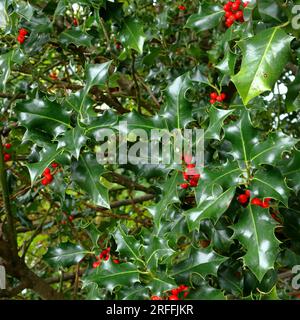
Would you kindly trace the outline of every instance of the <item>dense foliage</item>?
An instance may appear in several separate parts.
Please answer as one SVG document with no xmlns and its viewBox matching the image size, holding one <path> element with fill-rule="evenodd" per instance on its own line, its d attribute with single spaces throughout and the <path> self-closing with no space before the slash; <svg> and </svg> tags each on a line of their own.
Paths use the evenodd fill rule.
<svg viewBox="0 0 300 320">
<path fill-rule="evenodd" d="M 295 299 L 300 294 L 291 286 L 293 265 L 300 264 L 300 209 L 298 193 L 300 189 L 299 112 L 300 74 L 298 70 L 300 48 L 296 1 L 258 0 L 247 3 L 219 1 L 123 0 L 29 0 L 0 0 L 0 104 L 1 150 L 0 171 L 2 192 L 0 218 L 0 263 L 6 268 L 7 288 L 0 291 L 2 298 L 50 299 Z M 187 164 L 187 173 L 183 175 L 186 166 L 154 164 L 98 164 L 96 154 L 100 149 L 97 134 L 107 128 L 117 131 L 120 121 L 127 121 L 129 129 L 171 129 L 198 128 L 205 131 L 205 167 L 200 169 L 200 176 L 190 179 L 188 172 L 193 166 Z M 128 136 L 128 148 L 137 138 Z"/>
</svg>

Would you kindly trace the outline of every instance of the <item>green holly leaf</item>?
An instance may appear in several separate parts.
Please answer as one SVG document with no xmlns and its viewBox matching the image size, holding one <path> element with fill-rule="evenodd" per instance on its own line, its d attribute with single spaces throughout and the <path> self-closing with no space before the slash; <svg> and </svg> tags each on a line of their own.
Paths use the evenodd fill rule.
<svg viewBox="0 0 300 320">
<path fill-rule="evenodd" d="M 227 258 L 218 254 L 213 251 L 211 247 L 209 247 L 202 249 L 192 247 L 189 257 L 183 261 L 176 265 L 174 267 L 172 274 L 172 276 L 179 276 L 183 277 L 187 279 L 194 274 L 198 274 L 203 278 L 207 275 L 216 275 L 219 267 Z"/>
<path fill-rule="evenodd" d="M 62 243 L 58 246 L 49 248 L 47 252 L 43 257 L 43 260 L 47 262 L 50 266 L 57 269 L 63 267 L 69 267 L 80 262 L 89 252 L 83 248 L 80 244 L 75 244 L 68 242 L 64 243 Z"/>
<path fill-rule="evenodd" d="M 120 300 L 148 300 L 149 298 L 149 289 L 144 286 L 140 285 L 139 285 L 132 287 L 133 286 L 128 287 L 124 287 L 120 292 L 120 297 L 119 295 Z"/>
<path fill-rule="evenodd" d="M 78 161 L 73 161 L 71 166 L 72 176 L 72 180 L 78 184 L 80 188 L 88 193 L 92 199 L 95 204 L 106 208 L 110 208 L 108 193 L 108 191 L 100 182 L 100 177 L 105 171 L 102 165 L 97 162 L 94 154 L 86 153 L 82 155 L 81 154 Z"/>
<path fill-rule="evenodd" d="M 258 10 L 260 15 L 264 21 L 272 22 L 272 20 L 277 20 L 275 21 L 280 22 L 281 21 L 280 16 L 282 9 L 280 5 L 275 1 L 271 0 L 265 0 L 263 1 L 258 1 L 257 4 Z"/>
<path fill-rule="evenodd" d="M 236 62 L 237 56 L 229 50 L 231 49 L 229 47 L 228 49 L 225 53 L 224 57 L 215 67 L 221 71 L 224 75 L 228 75 L 231 76 L 234 74 L 234 70 Z"/>
<path fill-rule="evenodd" d="M 185 128 L 189 122 L 193 121 L 192 114 L 192 110 L 190 102 L 186 99 L 185 95 L 188 89 L 191 88 L 192 83 L 187 74 L 184 74 L 174 80 L 172 84 L 166 89 L 165 95 L 165 99 L 166 103 L 162 108 L 159 114 L 162 118 L 161 121 L 165 122 L 168 129 L 171 130 L 175 128 L 180 129 Z"/>
<path fill-rule="evenodd" d="M 268 210 L 257 206 L 250 205 L 242 212 L 237 224 L 233 226 L 234 232 L 234 238 L 239 240 L 247 252 L 243 257 L 244 264 L 253 272 L 259 281 L 261 281 L 268 270 L 272 269 L 279 251 L 279 242 L 274 234 L 274 229 L 276 224 L 270 215 Z"/>
<path fill-rule="evenodd" d="M 281 74 L 289 56 L 290 48 L 290 43 L 293 38 L 285 33 L 280 26 L 263 31 L 251 38 L 238 42 L 243 54 L 242 64 L 239 73 L 232 77 L 232 80 L 236 87 L 245 105 L 247 105 L 250 100 L 266 91 L 272 90 L 273 86 Z"/>
<path fill-rule="evenodd" d="M 105 86 L 105 84 L 108 77 L 109 70 L 110 64 L 111 66 L 112 61 L 107 61 L 107 62 L 100 64 L 88 64 L 85 71 L 86 75 L 86 87 L 90 89 L 94 86 L 106 87 Z"/>
<path fill-rule="evenodd" d="M 132 49 L 136 51 L 140 54 L 144 53 L 143 52 L 143 48 L 146 37 L 143 31 L 143 24 L 138 21 L 138 20 L 132 18 L 128 18 L 123 21 L 123 25 L 121 30 L 120 33 L 119 38 L 125 49 Z"/>
<path fill-rule="evenodd" d="M 239 120 L 235 122 L 230 124 L 224 128 L 225 132 L 225 139 L 231 141 L 231 149 L 230 153 L 235 160 L 243 160 L 246 162 L 250 162 L 251 156 L 251 152 L 254 145 L 258 143 L 258 135 L 259 131 L 253 127 L 251 122 L 250 117 L 247 111 L 243 111 Z"/>
<path fill-rule="evenodd" d="M 287 112 L 291 112 L 296 111 L 300 109 L 300 101 L 299 97 L 300 87 L 300 72 L 298 72 L 293 82 L 286 87 L 288 87 L 288 91 L 286 97 L 286 104 Z"/>
<path fill-rule="evenodd" d="M 101 136 L 101 132 L 105 129 L 112 129 L 115 123 L 116 124 L 118 120 L 118 115 L 114 112 L 111 110 L 106 110 L 102 115 L 97 117 L 89 118 L 89 120 L 86 124 L 85 134 L 88 136 L 92 136 L 98 141 Z"/>
<path fill-rule="evenodd" d="M 6 84 L 9 78 L 11 70 L 11 65 L 12 61 L 13 51 L 10 51 L 6 53 L 1 55 L 0 56 L 0 69 L 1 73 L 0 80 L 0 89 L 5 91 L 6 89 Z M 1 15 L 1 11 L 0 10 L 0 15 Z"/>
<path fill-rule="evenodd" d="M 270 134 L 266 140 L 260 143 L 255 144 L 252 149 L 250 159 L 251 157 L 251 163 L 256 165 L 267 164 L 273 165 L 279 162 L 281 159 L 283 152 L 291 150 L 299 140 L 287 135 L 281 132 L 276 132 Z"/>
<path fill-rule="evenodd" d="M 220 140 L 220 133 L 222 129 L 224 120 L 231 114 L 232 114 L 234 110 L 224 110 L 218 109 L 214 107 L 211 107 L 209 111 L 209 117 L 210 121 L 209 126 L 205 131 L 204 135 L 205 139 L 211 139 Z"/>
<path fill-rule="evenodd" d="M 56 137 L 60 134 L 64 133 L 67 129 L 71 129 L 70 122 L 70 113 L 64 109 L 57 103 L 55 101 L 51 101 L 47 99 L 41 99 L 37 98 L 32 100 L 22 101 L 18 103 L 15 108 L 18 118 L 22 126 L 23 126 L 30 131 L 37 131 L 42 133 L 46 133 L 52 136 Z"/>
<path fill-rule="evenodd" d="M 87 47 L 91 47 L 92 45 L 91 41 L 93 40 L 93 37 L 86 33 L 78 29 L 70 29 L 62 32 L 59 36 L 59 41 L 64 45 L 68 45 L 72 43 L 73 44 L 78 47 L 81 46 Z"/>
<path fill-rule="evenodd" d="M 159 231 L 160 227 L 160 223 L 163 216 L 167 208 L 172 204 L 180 201 L 179 199 L 177 189 L 178 173 L 177 171 L 173 173 L 173 174 L 165 183 L 162 187 L 163 192 L 161 200 L 155 205 L 148 208 L 148 209 L 152 216 L 153 216 L 155 225 L 158 231 Z"/>
<path fill-rule="evenodd" d="M 222 215 L 228 208 L 235 194 L 236 187 L 231 187 L 225 191 L 218 185 L 214 185 L 213 189 L 210 196 L 203 201 L 201 201 L 197 207 L 189 210 L 184 213 L 190 231 L 199 230 L 200 226 L 200 222 L 205 219 L 211 219 L 215 224 Z"/>
<path fill-rule="evenodd" d="M 145 258 L 145 262 L 147 266 L 150 270 L 156 270 L 158 266 L 158 264 L 163 264 L 163 262 L 175 252 L 174 250 L 170 248 L 167 241 L 163 238 L 153 235 L 149 236 L 151 237 L 143 238 L 145 243 L 143 247 L 143 253 Z"/>
<path fill-rule="evenodd" d="M 195 290 L 191 290 L 188 295 L 186 299 L 191 300 L 225 300 L 225 298 L 224 294 L 221 290 L 210 286 L 207 282 L 202 280 L 202 281 L 199 286 L 198 282 L 200 281 L 197 281 L 197 289 Z"/>
<path fill-rule="evenodd" d="M 286 206 L 288 206 L 288 200 L 290 192 L 289 188 L 288 188 L 284 179 L 280 171 L 276 168 L 269 169 L 261 169 L 256 172 L 254 178 L 253 178 L 250 186 L 253 197 L 265 198 L 268 197 L 276 199 L 282 202 Z"/>
<path fill-rule="evenodd" d="M 164 293 L 168 291 L 177 287 L 177 285 L 174 279 L 165 273 L 159 272 L 161 273 L 156 273 L 152 278 L 146 285 L 146 287 L 150 289 L 151 293 L 151 295 L 155 295 L 160 296 Z"/>
<path fill-rule="evenodd" d="M 132 259 L 142 264 L 143 265 L 145 264 L 143 260 L 141 259 L 141 255 L 140 251 L 141 249 L 141 245 L 140 243 L 135 237 L 128 235 L 128 232 L 124 226 L 120 225 L 114 235 L 115 240 L 117 244 L 117 250 L 120 254 L 122 256 L 127 258 L 128 259 Z"/>
<path fill-rule="evenodd" d="M 185 27 L 188 28 L 195 30 L 197 32 L 203 31 L 211 29 L 215 27 L 219 24 L 221 20 L 224 15 L 224 11 L 219 7 L 214 7 L 207 10 L 202 10 L 204 9 L 200 8 L 199 13 L 193 14 L 189 17 L 186 23 Z"/>
<path fill-rule="evenodd" d="M 57 139 L 58 143 L 58 148 L 63 148 L 67 151 L 78 160 L 80 153 L 81 149 L 85 144 L 87 140 L 87 138 L 84 133 L 84 131 L 81 127 L 77 126 L 76 127 L 72 129 L 67 131 L 63 136 Z"/>
<path fill-rule="evenodd" d="M 43 148 L 39 154 L 39 161 L 35 163 L 30 163 L 26 164 L 27 167 L 29 171 L 31 180 L 31 184 L 33 185 L 37 178 L 42 175 L 43 171 L 54 161 L 61 155 L 64 153 L 64 149 L 57 149 L 57 144 L 52 144 L 54 145 L 48 145 Z"/>
<path fill-rule="evenodd" d="M 282 174 L 287 178 L 287 182 L 290 187 L 297 193 L 299 192 L 300 188 L 300 151 L 296 150 L 293 155 L 292 158 L 283 162 L 281 168 Z"/>
<path fill-rule="evenodd" d="M 83 284 L 85 286 L 92 284 L 90 283 L 95 283 L 102 287 L 111 292 L 117 287 L 130 286 L 134 285 L 137 282 L 139 282 L 139 272 L 135 265 L 129 262 L 125 263 L 115 264 L 110 259 L 107 261 L 103 261 L 99 267 L 93 270 L 88 274 L 82 278 Z"/>
</svg>

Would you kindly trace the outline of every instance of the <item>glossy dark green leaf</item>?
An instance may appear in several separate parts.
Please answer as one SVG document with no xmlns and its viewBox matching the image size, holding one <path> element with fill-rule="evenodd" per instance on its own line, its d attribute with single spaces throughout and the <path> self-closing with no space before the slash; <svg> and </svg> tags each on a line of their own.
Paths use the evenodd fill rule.
<svg viewBox="0 0 300 320">
<path fill-rule="evenodd" d="M 300 101 L 299 97 L 300 87 L 300 73 L 298 73 L 292 83 L 288 85 L 288 91 L 286 97 L 286 104 L 287 110 L 288 112 L 297 111 L 300 107 Z"/>
<path fill-rule="evenodd" d="M 219 185 L 215 185 L 210 196 L 209 196 L 203 201 L 195 208 L 189 210 L 184 213 L 186 217 L 187 223 L 190 231 L 194 230 L 198 230 L 200 226 L 200 222 L 205 219 L 210 219 L 216 222 L 228 208 L 235 194 L 236 187 L 232 187 L 224 191 Z"/>
<path fill-rule="evenodd" d="M 169 129 L 168 130 L 185 128 L 187 124 L 193 120 L 192 115 L 192 111 L 190 102 L 185 97 L 187 91 L 192 85 L 188 75 L 182 75 L 174 80 L 172 84 L 166 89 L 165 96 L 166 101 L 165 106 L 161 109 L 160 114 L 162 118 L 161 121 L 164 121 Z"/>
<path fill-rule="evenodd" d="M 267 164 L 273 165 L 279 162 L 281 159 L 283 152 L 289 151 L 294 147 L 298 140 L 291 137 L 281 132 L 277 132 L 269 135 L 266 140 L 253 146 L 251 153 L 251 162 L 256 165 Z"/>
<path fill-rule="evenodd" d="M 226 51 L 225 55 L 222 61 L 216 65 L 216 68 L 220 70 L 223 74 L 231 76 L 234 74 L 234 70 L 237 56 L 234 54 L 229 50 L 227 51 Z"/>
<path fill-rule="evenodd" d="M 205 11 L 201 11 L 200 13 L 192 14 L 188 19 L 186 23 L 185 27 L 188 28 L 192 29 L 198 32 L 208 30 L 213 28 L 219 24 L 221 20 L 221 19 L 224 15 L 224 11 L 219 8 L 218 7 L 219 10 L 207 12 Z"/>
<path fill-rule="evenodd" d="M 128 18 L 123 21 L 123 26 L 120 32 L 120 40 L 125 48 L 134 50 L 141 54 L 143 53 L 143 48 L 146 37 L 143 30 L 143 24 L 141 23 L 137 20 L 133 18 Z"/>
<path fill-rule="evenodd" d="M 113 263 L 110 258 L 108 261 L 103 261 L 101 265 L 85 276 L 84 276 L 82 280 L 84 286 L 88 285 L 91 283 L 95 283 L 111 292 L 117 287 L 127 286 L 131 286 L 137 282 L 139 282 L 139 272 L 134 264 L 129 262 L 117 264 Z"/>
<path fill-rule="evenodd" d="M 267 271 L 274 267 L 275 260 L 279 251 L 279 242 L 274 234 L 274 228 L 276 224 L 269 214 L 268 210 L 257 206 L 250 205 L 242 212 L 237 224 L 233 226 L 234 232 L 234 238 L 238 239 L 246 250 L 246 254 L 242 257 L 245 264 L 255 275 L 260 282 L 262 280 Z"/>
<path fill-rule="evenodd" d="M 204 135 L 205 139 L 213 139 L 220 140 L 220 134 L 223 126 L 223 122 L 229 115 L 233 113 L 234 110 L 224 110 L 218 109 L 212 106 L 209 110 L 209 117 L 210 121 L 209 126 L 205 131 Z"/>
<path fill-rule="evenodd" d="M 2 29 L 6 28 L 7 25 L 9 21 L 9 17 L 7 11 L 7 6 L 6 1 L 5 3 L 4 1 L 0 3 L 0 29 Z"/>
<path fill-rule="evenodd" d="M 88 251 L 84 249 L 81 245 L 68 242 L 64 243 L 62 243 L 58 246 L 49 248 L 47 252 L 43 257 L 43 258 L 50 266 L 59 269 L 57 268 L 64 267 L 69 267 L 80 262 L 85 256 L 88 252 Z"/>
<path fill-rule="evenodd" d="M 299 192 L 300 188 L 300 151 L 296 150 L 298 151 L 295 151 L 291 158 L 292 159 L 286 160 L 284 161 L 281 167 L 281 170 L 283 174 L 287 179 L 287 184 L 297 193 Z"/>
<path fill-rule="evenodd" d="M 66 150 L 67 151 L 78 160 L 80 153 L 81 148 L 86 144 L 87 138 L 84 133 L 84 130 L 78 126 L 76 126 L 76 127 L 67 131 L 63 136 L 58 138 L 58 148 L 62 148 Z"/>
<path fill-rule="evenodd" d="M 44 132 L 55 137 L 64 132 L 69 128 L 73 128 L 70 125 L 70 116 L 69 112 L 62 108 L 59 104 L 54 101 L 51 101 L 47 99 L 34 99 L 27 101 L 22 101 L 17 104 L 15 108 L 18 118 L 22 126 L 29 130 Z"/>
<path fill-rule="evenodd" d="M 109 68 L 112 62 L 113 61 L 107 61 L 107 62 L 100 64 L 89 64 L 87 65 L 85 70 L 86 74 L 86 88 L 90 88 L 94 86 L 100 86 L 104 87 L 106 81 L 108 77 Z"/>
<path fill-rule="evenodd" d="M 153 217 L 155 225 L 158 230 L 160 229 L 160 223 L 163 216 L 167 207 L 174 203 L 179 202 L 178 193 L 177 194 L 178 182 L 178 172 L 174 172 L 173 174 L 166 182 L 163 186 L 162 190 L 163 190 L 162 198 L 161 199 L 157 204 L 153 206 L 148 208 L 149 211 Z"/>
<path fill-rule="evenodd" d="M 11 67 L 13 51 L 11 51 L 4 54 L 0 55 L 0 72 L 1 70 L 0 77 L 0 89 L 5 91 L 6 87 L 6 84 L 9 78 L 11 70 Z M 1 15 L 1 10 L 0 13 Z"/>
<path fill-rule="evenodd" d="M 67 45 L 71 44 L 71 43 L 79 47 L 80 46 L 91 47 L 91 42 L 93 38 L 93 37 L 86 33 L 78 29 L 70 29 L 62 32 L 59 36 L 59 40 L 62 44 Z"/>
<path fill-rule="evenodd" d="M 35 182 L 39 176 L 40 178 L 42 174 L 45 169 L 45 168 L 49 167 L 51 163 L 55 161 L 59 155 L 60 155 L 65 151 L 62 149 L 57 149 L 57 144 L 52 144 L 54 145 L 48 145 L 41 150 L 39 154 L 39 161 L 35 163 L 29 163 L 26 165 L 29 171 L 32 185 Z"/>
<path fill-rule="evenodd" d="M 259 0 L 258 2 L 257 0 L 257 5 L 259 13 L 264 21 L 272 21 L 272 19 L 273 19 L 280 22 L 280 14 L 282 9 L 278 3 L 278 1 L 270 0 Z"/>
<path fill-rule="evenodd" d="M 177 287 L 175 280 L 164 272 L 165 273 L 156 273 L 156 274 L 151 280 L 151 281 L 146 284 L 146 287 L 150 289 L 151 293 L 151 295 L 155 295 L 160 296 L 168 291 Z"/>
<path fill-rule="evenodd" d="M 188 278 L 194 273 L 198 274 L 203 277 L 209 274 L 216 275 L 217 271 L 219 267 L 227 258 L 220 255 L 213 251 L 211 247 L 208 247 L 204 249 L 192 248 L 189 257 L 179 264 L 174 266 L 174 270 L 172 274 L 174 276 L 179 275 L 183 277 Z"/>
<path fill-rule="evenodd" d="M 108 193 L 108 191 L 100 182 L 100 177 L 105 171 L 102 165 L 97 162 L 94 154 L 90 153 L 86 153 L 82 155 L 81 154 L 78 161 L 73 160 L 71 170 L 72 168 L 72 180 L 78 184 L 81 189 L 87 192 L 95 204 L 106 208 L 110 208 Z"/>
<path fill-rule="evenodd" d="M 261 198 L 265 198 L 268 197 L 276 199 L 280 201 L 288 207 L 288 201 L 290 190 L 287 186 L 285 180 L 282 175 L 280 171 L 276 168 L 272 168 L 270 169 L 261 169 L 255 173 L 254 177 L 250 185 L 251 190 L 254 196 Z"/>
<path fill-rule="evenodd" d="M 246 40 L 241 41 L 238 43 L 243 53 L 242 65 L 239 73 L 232 77 L 232 80 L 236 87 L 245 105 L 247 105 L 253 98 L 266 91 L 271 90 L 273 86 L 281 74 L 289 56 L 290 48 L 290 43 L 293 38 L 285 33 L 281 28 L 277 27 L 265 30 L 254 36 Z"/>
<path fill-rule="evenodd" d="M 129 260 L 132 259 L 136 262 L 142 263 L 142 265 L 144 264 L 143 260 L 141 258 L 141 245 L 133 236 L 129 235 L 128 236 L 128 231 L 124 226 L 120 225 L 114 235 L 115 240 L 117 244 L 117 250 L 120 254 L 123 257 Z"/>
</svg>

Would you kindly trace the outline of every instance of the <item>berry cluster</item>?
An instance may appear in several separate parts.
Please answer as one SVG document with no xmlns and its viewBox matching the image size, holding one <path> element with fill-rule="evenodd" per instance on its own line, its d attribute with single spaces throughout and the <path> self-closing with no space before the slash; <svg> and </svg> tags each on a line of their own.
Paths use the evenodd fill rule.
<svg viewBox="0 0 300 320">
<path fill-rule="evenodd" d="M 233 1 L 235 2 L 229 1 L 229 2 L 225 4 L 223 8 L 225 12 L 225 16 L 226 20 L 225 19 L 225 24 L 228 28 L 232 26 L 232 25 L 235 21 L 244 22 L 244 17 L 243 10 L 248 4 L 248 2 L 241 3 L 243 2 L 240 0 Z"/>
<path fill-rule="evenodd" d="M 105 249 L 100 253 L 99 257 L 96 257 L 97 261 L 96 260 L 93 264 L 93 268 L 96 268 L 100 266 L 103 260 L 105 261 L 109 260 L 110 256 L 110 247 L 109 247 Z M 111 260 L 116 264 L 119 264 L 120 262 L 120 260 L 116 259 Z"/>
<path fill-rule="evenodd" d="M 263 208 L 269 208 L 270 206 L 270 201 L 273 199 L 271 198 L 264 198 L 266 199 L 262 201 L 262 200 L 258 198 L 254 198 L 251 200 L 251 204 L 254 205 L 259 206 Z"/>
<path fill-rule="evenodd" d="M 187 170 L 186 172 L 183 172 L 183 177 L 186 182 L 187 180 L 187 183 L 183 183 L 180 185 L 182 189 L 186 189 L 189 187 L 197 187 L 199 179 L 200 179 L 200 175 L 195 168 L 196 165 L 191 163 L 191 159 L 187 157 L 185 157 L 186 166 Z"/>
<path fill-rule="evenodd" d="M 180 11 L 185 11 L 186 9 L 187 8 L 183 5 L 179 5 L 178 8 Z"/>
<path fill-rule="evenodd" d="M 221 93 L 219 96 L 217 92 L 212 92 L 210 95 L 210 99 L 211 97 L 210 102 L 211 104 L 215 104 L 217 102 L 221 102 L 226 99 L 226 95 L 225 93 Z"/>
<path fill-rule="evenodd" d="M 18 38 L 17 36 L 17 41 L 21 44 L 23 44 L 28 33 L 28 31 L 26 29 L 22 28 L 19 31 Z"/>
<path fill-rule="evenodd" d="M 45 186 L 49 184 L 53 181 L 53 174 L 51 174 L 51 172 L 50 168 L 47 167 L 44 171 L 43 173 L 43 177 L 44 177 L 41 182 L 43 186 L 44 185 Z M 58 167 L 58 164 L 54 162 L 54 163 L 51 164 L 51 167 L 55 169 L 56 168 Z"/>
<path fill-rule="evenodd" d="M 180 285 L 180 286 L 176 288 L 171 290 L 170 293 L 170 295 L 164 300 L 181 300 L 182 298 L 186 298 L 189 292 L 188 291 L 189 287 L 185 285 Z M 159 296 L 151 296 L 150 300 L 163 300 L 165 299 Z"/>
<path fill-rule="evenodd" d="M 11 154 L 7 153 L 8 152 L 3 151 L 4 159 L 5 163 L 6 162 L 11 160 Z M 12 145 L 10 143 L 6 143 L 3 147 L 7 150 L 8 150 L 10 149 Z"/>
<path fill-rule="evenodd" d="M 245 204 L 248 202 L 251 194 L 250 190 L 246 190 L 245 193 L 238 196 L 237 199 L 239 202 L 239 203 L 244 205 Z"/>
</svg>

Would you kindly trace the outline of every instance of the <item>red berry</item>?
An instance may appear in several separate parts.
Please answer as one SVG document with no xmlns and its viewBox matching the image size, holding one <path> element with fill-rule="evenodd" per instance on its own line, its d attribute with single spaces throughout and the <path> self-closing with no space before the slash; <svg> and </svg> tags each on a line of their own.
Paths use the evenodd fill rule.
<svg viewBox="0 0 300 320">
<path fill-rule="evenodd" d="M 113 259 L 113 262 L 116 264 L 120 264 L 120 261 L 117 259 Z"/>
<path fill-rule="evenodd" d="M 248 201 L 248 197 L 244 194 L 242 194 L 238 196 L 238 199 L 239 203 L 244 204 L 246 204 Z"/>
<path fill-rule="evenodd" d="M 178 296 L 174 295 L 172 295 L 167 299 L 170 300 L 179 300 Z"/>
<path fill-rule="evenodd" d="M 182 189 L 186 189 L 190 186 L 186 183 L 184 183 L 180 185 Z"/>
<path fill-rule="evenodd" d="M 270 207 L 269 202 L 264 201 L 263 203 L 262 201 L 261 207 L 264 208 L 269 208 Z"/>
<path fill-rule="evenodd" d="M 162 298 L 158 296 L 151 296 L 151 298 L 149 299 L 154 300 L 162 300 Z"/>
<path fill-rule="evenodd" d="M 184 291 L 188 290 L 189 287 L 185 285 L 180 285 L 179 288 L 180 291 Z"/>
<path fill-rule="evenodd" d="M 241 11 L 237 11 L 234 16 L 235 16 L 236 21 L 237 20 L 241 20 L 239 19 L 243 18 L 243 12 Z"/>
<path fill-rule="evenodd" d="M 48 167 L 44 170 L 43 175 L 49 175 L 51 173 L 50 168 L 49 169 Z"/>
<path fill-rule="evenodd" d="M 184 298 L 186 298 L 189 293 L 190 292 L 184 292 Z"/>
<path fill-rule="evenodd" d="M 45 186 L 48 185 L 49 181 L 48 183 L 48 179 L 44 178 L 45 179 L 42 179 L 41 183 L 43 183 L 41 184 Z"/>
<path fill-rule="evenodd" d="M 72 215 L 68 216 L 69 223 L 70 221 L 71 223 L 74 219 L 74 216 Z"/>
<path fill-rule="evenodd" d="M 67 221 L 66 223 L 66 220 L 62 220 L 61 223 L 62 225 L 66 225 Z"/>
<path fill-rule="evenodd" d="M 216 100 L 219 102 L 222 102 L 223 100 L 221 96 L 218 96 Z"/>
<path fill-rule="evenodd" d="M 180 5 L 179 4 L 178 9 L 182 11 L 186 10 L 186 7 L 184 5 Z"/>
<path fill-rule="evenodd" d="M 210 104 L 215 104 L 216 100 L 214 99 L 212 99 L 208 102 L 210 102 Z"/>
<path fill-rule="evenodd" d="M 219 95 L 215 92 L 214 92 L 210 94 L 211 99 L 216 99 L 218 96 Z"/>
<path fill-rule="evenodd" d="M 228 11 L 225 13 L 225 17 L 228 18 L 232 15 L 231 11 Z"/>
<path fill-rule="evenodd" d="M 234 15 L 233 14 L 226 20 L 230 22 L 230 23 L 234 23 L 234 22 L 236 19 Z"/>
<path fill-rule="evenodd" d="M 189 180 L 189 176 L 187 172 L 183 172 L 183 176 L 184 180 L 187 180 L 185 181 Z"/>
<path fill-rule="evenodd" d="M 99 261 L 95 261 L 93 264 L 93 268 L 96 268 L 100 266 L 101 262 Z"/>
<path fill-rule="evenodd" d="M 251 201 L 251 203 L 252 205 L 256 205 L 261 206 L 262 205 L 262 201 L 258 198 L 253 198 Z"/>
<path fill-rule="evenodd" d="M 26 29 L 22 28 L 19 30 L 19 35 L 21 36 L 25 36 L 24 37 L 28 34 L 28 31 Z"/>
<path fill-rule="evenodd" d="M 190 182 L 190 186 L 193 187 L 197 187 L 198 183 L 199 182 L 195 180 L 191 180 Z"/>
<path fill-rule="evenodd" d="M 74 26 L 78 26 L 78 21 L 75 17 L 73 20 L 73 24 Z"/>
<path fill-rule="evenodd" d="M 171 292 L 172 295 L 177 296 L 180 292 L 179 288 L 175 288 L 177 289 L 172 289 Z"/>
<path fill-rule="evenodd" d="M 245 193 L 245 194 L 248 198 L 252 195 L 251 194 L 250 190 L 246 190 Z"/>
<path fill-rule="evenodd" d="M 4 161 L 6 162 L 10 160 L 11 159 L 11 155 L 6 153 L 4 155 Z"/>
<path fill-rule="evenodd" d="M 243 6 L 244 8 L 248 6 L 249 2 L 247 1 L 243 3 Z"/>
<path fill-rule="evenodd" d="M 23 44 L 25 40 L 25 37 L 21 35 L 20 34 L 17 38 L 17 41 L 21 44 Z"/>
<path fill-rule="evenodd" d="M 43 176 L 45 176 L 44 180 L 45 179 L 49 182 L 47 183 L 51 183 L 53 180 L 53 176 L 50 174 L 46 174 Z"/>
<path fill-rule="evenodd" d="M 60 165 L 58 163 L 54 162 L 51 164 L 52 168 L 56 168 Z"/>
<path fill-rule="evenodd" d="M 273 199 L 271 198 L 267 198 L 266 197 L 265 202 L 269 202 Z"/>
<path fill-rule="evenodd" d="M 188 165 L 187 163 L 187 168 L 195 168 L 196 165 L 194 164 L 189 163 Z"/>
<path fill-rule="evenodd" d="M 228 12 L 229 11 L 231 6 L 230 7 L 229 3 L 226 3 L 223 7 L 224 11 Z"/>
<path fill-rule="evenodd" d="M 6 149 L 10 149 L 12 145 L 10 143 L 6 143 L 5 146 Z"/>
<path fill-rule="evenodd" d="M 240 3 L 239 2 L 235 2 L 234 4 L 233 2 L 232 9 L 232 10 L 237 11 L 239 9 Z"/>
<path fill-rule="evenodd" d="M 226 99 L 226 94 L 225 93 L 221 93 L 221 95 L 220 95 L 222 99 L 222 101 Z"/>
<path fill-rule="evenodd" d="M 225 23 L 225 24 L 228 28 L 232 26 L 233 22 L 232 22 L 227 19 Z"/>
</svg>

